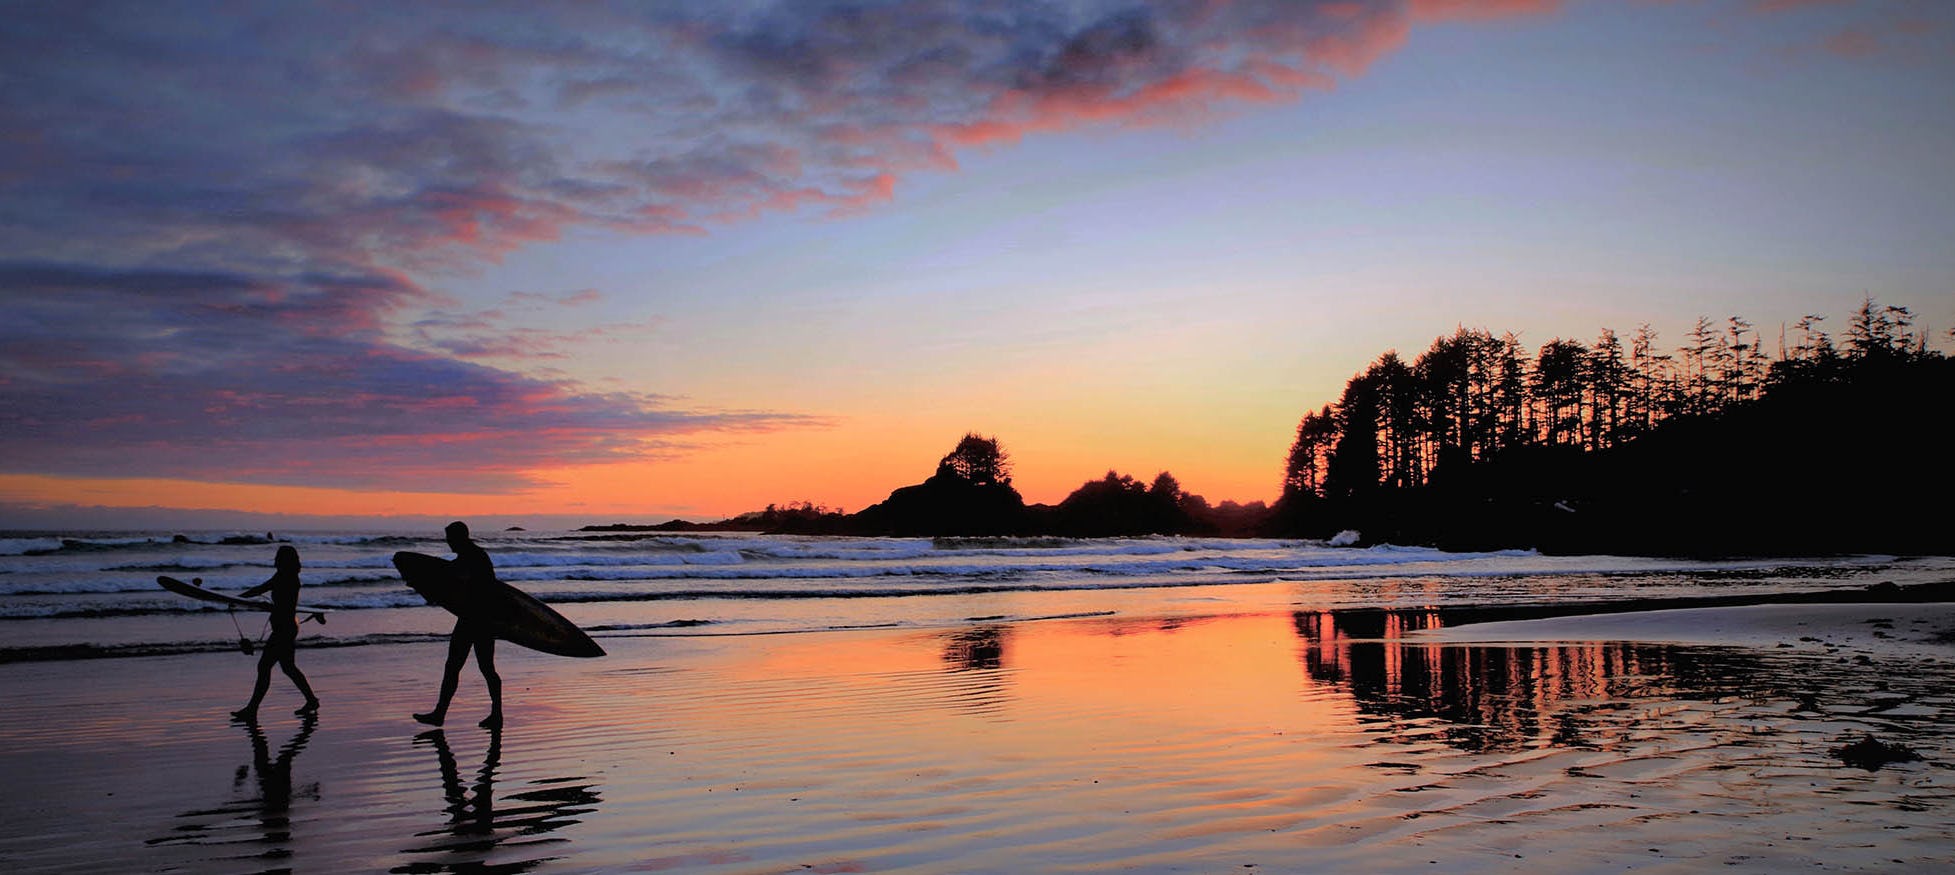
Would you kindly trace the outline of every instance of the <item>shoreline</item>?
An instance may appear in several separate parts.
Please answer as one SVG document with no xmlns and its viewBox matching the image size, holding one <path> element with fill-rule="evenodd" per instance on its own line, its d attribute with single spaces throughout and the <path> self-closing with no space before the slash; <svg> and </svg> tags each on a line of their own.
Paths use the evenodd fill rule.
<svg viewBox="0 0 1955 875">
<path fill-rule="evenodd" d="M 1199 592 L 1264 610 L 1283 600 L 1266 594 L 1285 580 L 1227 584 L 1204 581 L 1123 588 L 994 590 L 984 589 L 869 596 L 847 594 L 795 600 L 807 602 L 920 597 L 950 601 L 972 601 L 1002 595 L 1039 599 L 1071 599 L 1055 610 L 992 615 L 948 615 L 921 622 L 892 619 L 886 622 L 807 627 L 744 629 L 721 620 L 682 618 L 631 623 L 605 622 L 586 612 L 604 604 L 625 604 L 636 610 L 686 600 L 670 595 L 617 603 L 554 602 L 556 608 L 574 613 L 588 631 L 601 638 L 702 637 L 818 633 L 886 628 L 920 630 L 963 627 L 988 622 L 1033 622 L 1117 613 L 1137 603 L 1156 606 L 1183 593 Z M 1384 617 L 1416 618 L 1416 627 L 1473 625 L 1577 616 L 1597 616 L 1707 607 L 1862 603 L 1900 605 L 1955 601 L 1955 580 L 1901 585 L 1885 582 L 1862 586 L 1788 592 L 1669 597 L 1586 598 L 1568 602 L 1529 602 L 1389 607 L 1334 607 L 1326 609 L 1356 625 L 1385 625 Z M 235 639 L 225 633 L 224 611 L 212 609 L 183 614 L 177 622 L 200 637 L 176 641 L 24 643 L 0 647 L 0 665 L 40 662 L 140 658 L 236 651 Z M 325 635 L 316 628 L 301 640 L 301 651 L 446 641 L 447 621 L 427 622 L 419 607 L 401 611 L 344 612 L 342 622 Z M 0 621 L 0 626 L 66 621 L 66 617 Z M 723 594 L 688 598 L 707 601 L 738 598 Z M 341 633 L 348 623 L 365 630 L 350 637 Z M 91 618 L 141 620 L 139 616 Z"/>
<path fill-rule="evenodd" d="M 1598 613 L 1481 622 L 1410 632 L 1408 638 L 1443 644 L 1530 644 L 1577 641 L 1599 641 L 1798 650 L 1955 658 L 1955 602 L 1832 602 L 1828 601 L 1709 606 Z"/>
</svg>

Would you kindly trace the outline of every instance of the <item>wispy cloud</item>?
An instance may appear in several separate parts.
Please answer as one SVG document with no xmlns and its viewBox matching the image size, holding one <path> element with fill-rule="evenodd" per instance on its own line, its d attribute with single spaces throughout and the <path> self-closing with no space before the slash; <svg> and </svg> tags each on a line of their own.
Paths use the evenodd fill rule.
<svg viewBox="0 0 1955 875">
<path fill-rule="evenodd" d="M 0 293 L 8 302 L 9 317 L 0 329 L 0 455 L 11 470 L 77 476 L 167 477 L 245 482 L 460 492 L 512 489 L 531 483 L 527 472 L 540 464 L 596 463 L 657 455 L 702 432 L 763 430 L 819 424 L 808 417 L 762 412 L 688 409 L 676 399 L 625 393 L 601 393 L 388 343 L 379 320 L 423 293 L 387 276 L 296 276 L 274 281 L 255 276 L 159 271 L 106 271 L 42 264 L 0 263 Z"/>
<path fill-rule="evenodd" d="M 918 0 L 885 3 L 587 4 L 540 13 L 531 4 L 413 4 L 353 17 L 327 4 L 213 4 L 77 3 L 50 5 L 0 26 L 0 49 L 19 88 L 8 88 L 0 166 L 12 168 L 1 213 L 11 254 L 90 262 L 102 257 L 307 259 L 426 268 L 442 257 L 492 257 L 582 223 L 644 231 L 687 231 L 769 210 L 852 209 L 888 198 L 905 174 L 954 166 L 956 149 L 1064 127 L 1175 122 L 1329 87 L 1399 45 L 1412 21 L 1543 12 L 1557 5 L 1543 0 L 1163 2 L 992 3 Z"/>
<path fill-rule="evenodd" d="M 1763 13 L 1771 13 L 1784 12 L 1803 8 L 1821 6 L 1838 6 L 1852 4 L 1856 0 L 1749 0 L 1748 7 L 1751 11 Z"/>
<path fill-rule="evenodd" d="M 664 320 L 647 319 L 624 322 L 608 322 L 588 327 L 564 329 L 538 327 L 536 323 L 595 303 L 603 298 L 600 292 L 589 289 L 562 294 L 512 292 L 501 306 L 475 311 L 438 310 L 406 325 L 415 349 L 438 350 L 463 359 L 504 363 L 558 361 L 572 358 L 577 351 L 598 344 L 649 342 Z"/>
<path fill-rule="evenodd" d="M 1804 25 L 1808 30 L 1801 32 L 1796 41 L 1782 52 L 1790 58 L 1825 58 L 1851 60 L 1886 58 L 1919 60 L 1954 49 L 1927 12 L 1941 4 L 1908 0 L 1749 0 L 1743 8 L 1768 20 Z"/>
</svg>

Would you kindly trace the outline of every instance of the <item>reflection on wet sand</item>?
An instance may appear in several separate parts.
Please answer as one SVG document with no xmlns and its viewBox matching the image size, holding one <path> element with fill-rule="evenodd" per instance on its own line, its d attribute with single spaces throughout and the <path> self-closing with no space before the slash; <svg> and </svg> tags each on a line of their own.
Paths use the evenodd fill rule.
<svg viewBox="0 0 1955 875">
<path fill-rule="evenodd" d="M 464 783 L 457 760 L 441 728 L 417 734 L 413 744 L 433 747 L 440 772 L 448 822 L 442 828 L 416 833 L 416 838 L 429 840 L 405 849 L 402 853 L 432 857 L 392 868 L 394 873 L 429 873 L 457 871 L 524 872 L 559 858 L 561 854 L 528 856 L 532 850 L 569 841 L 547 834 L 580 822 L 579 817 L 593 811 L 600 800 L 594 785 L 579 778 L 530 782 L 540 787 L 512 794 L 499 810 L 495 798 L 496 778 L 501 767 L 502 729 L 491 729 L 483 762 L 470 783 Z M 523 858 L 489 862 L 490 855 Z"/>
<path fill-rule="evenodd" d="M 947 671 L 959 676 L 955 686 L 958 700 L 970 713 L 984 715 L 1000 715 L 1009 703 L 1011 674 L 1007 666 L 1007 649 L 1013 627 L 990 625 L 955 632 L 946 636 L 941 658 Z"/>
<path fill-rule="evenodd" d="M 1406 632 L 1439 627 L 1442 621 L 1437 613 L 1370 611 L 1344 614 L 1298 612 L 1292 618 L 1302 643 L 1300 657 L 1311 678 L 1346 686 L 1364 713 L 1396 723 L 1437 719 L 1444 741 L 1466 751 L 1487 752 L 1553 744 L 1571 747 L 1585 745 L 1582 703 L 1602 702 L 1649 676 L 1666 676 L 1674 671 L 1664 650 L 1620 644 L 1584 644 L 1529 648 L 1441 647 L 1404 642 Z"/>
<path fill-rule="evenodd" d="M 317 713 L 305 714 L 297 732 L 272 755 L 268 737 L 256 719 L 233 721 L 247 733 L 252 749 L 252 762 L 238 766 L 232 789 L 242 791 L 255 775 L 255 795 L 214 808 L 188 810 L 178 817 L 187 822 L 174 827 L 171 834 L 146 841 L 150 846 L 197 846 L 222 847 L 237 845 L 260 846 L 257 850 L 238 854 L 228 859 L 286 860 L 292 857 L 292 823 L 290 813 L 295 791 L 292 776 L 293 761 L 309 742 L 318 725 Z M 298 789 L 298 797 L 314 801 L 319 799 L 319 786 L 315 781 Z"/>
<path fill-rule="evenodd" d="M 947 636 L 943 654 L 944 662 L 953 669 L 965 671 L 997 670 L 1003 666 L 1006 639 L 1010 632 L 1010 627 L 992 625 L 972 628 L 955 632 Z"/>
<path fill-rule="evenodd" d="M 1805 660 L 1790 662 L 1755 650 L 1615 642 L 1520 646 L 1444 645 L 1404 638 L 1410 632 L 1441 627 L 1446 619 L 1439 612 L 1367 610 L 1343 612 L 1295 612 L 1291 618 L 1300 643 L 1297 655 L 1310 678 L 1346 689 L 1386 742 L 1435 739 L 1464 752 L 1485 753 L 1541 748 L 1596 748 L 1621 731 L 1622 719 L 1610 719 L 1656 697 L 1710 703 L 1740 702 L 1784 716 L 1883 718 L 1899 703 L 1924 703 L 1941 698 L 1938 689 L 1912 689 L 1905 679 L 1873 676 L 1860 664 Z M 1916 733 L 1908 721 L 1881 720 L 1883 727 Z"/>
<path fill-rule="evenodd" d="M 706 636 L 621 642 L 615 671 L 538 658 L 524 667 L 532 711 L 504 734 L 457 729 L 411 742 L 401 718 L 424 677 L 426 648 L 347 648 L 329 721 L 308 743 L 281 746 L 299 725 L 271 723 L 239 750 L 235 730 L 193 710 L 233 689 L 212 658 L 212 683 L 192 705 L 157 704 L 155 720 L 132 721 L 129 707 L 56 738 L 20 715 L 71 686 L 103 701 L 131 701 L 175 678 L 177 663 L 130 661 L 131 672 L 87 686 L 81 670 L 11 675 L 21 695 L 0 711 L 1 748 L 0 771 L 24 776 L 0 850 L 6 871 L 309 871 L 1228 871 L 1427 872 L 1868 869 L 1940 871 L 1955 865 L 1949 817 L 1955 806 L 1955 652 L 1838 649 L 1793 637 L 1786 647 L 1588 644 L 1517 646 L 1435 642 L 1412 631 L 1454 619 L 1451 614 L 1319 613 L 1291 608 L 1169 617 L 1120 615 L 802 636 Z M 1868 738 L 1913 749 L 1920 761 L 1842 760 Z M 1860 622 L 1865 641 L 1884 626 L 1909 629 L 1909 614 L 1874 612 Z M 125 837 L 133 822 L 141 837 L 173 833 L 176 844 L 148 848 Z M 178 810 L 239 798 L 251 802 L 177 818 Z"/>
</svg>

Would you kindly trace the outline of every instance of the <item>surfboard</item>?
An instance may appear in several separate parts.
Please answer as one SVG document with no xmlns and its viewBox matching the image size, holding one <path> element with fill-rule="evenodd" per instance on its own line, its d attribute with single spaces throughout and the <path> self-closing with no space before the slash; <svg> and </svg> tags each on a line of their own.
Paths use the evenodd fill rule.
<svg viewBox="0 0 1955 875">
<path fill-rule="evenodd" d="M 196 584 L 201 583 L 200 577 L 193 583 L 166 576 L 157 576 L 157 582 L 162 588 L 173 593 L 194 599 L 222 604 L 241 609 L 270 612 L 274 608 L 271 600 L 249 599 L 206 589 Z M 310 619 L 324 624 L 326 609 L 300 605 L 294 612 L 299 615 L 310 615 Z"/>
<path fill-rule="evenodd" d="M 604 651 L 590 636 L 555 610 L 503 581 L 464 582 L 449 560 L 404 550 L 395 554 L 392 560 L 405 582 L 432 605 L 441 607 L 459 617 L 483 624 L 497 637 L 518 645 L 554 655 L 589 658 L 605 655 Z"/>
</svg>

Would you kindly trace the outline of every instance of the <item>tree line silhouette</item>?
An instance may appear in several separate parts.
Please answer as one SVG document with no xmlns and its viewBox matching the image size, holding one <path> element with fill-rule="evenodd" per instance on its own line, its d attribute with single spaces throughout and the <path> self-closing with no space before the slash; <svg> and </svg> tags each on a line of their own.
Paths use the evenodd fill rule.
<svg viewBox="0 0 1955 875">
<path fill-rule="evenodd" d="M 1926 522 L 1950 481 L 1945 453 L 1930 421 L 1950 396 L 1950 362 L 1914 329 L 1911 311 L 1865 300 L 1850 318 L 1840 342 L 1823 329 L 1823 317 L 1810 314 L 1779 334 L 1775 356 L 1752 323 L 1734 315 L 1721 324 L 1701 317 L 1674 354 L 1657 351 L 1657 335 L 1645 324 L 1625 343 L 1609 329 L 1588 345 L 1556 338 L 1529 355 L 1515 335 L 1460 328 L 1409 363 L 1390 350 L 1352 378 L 1337 402 L 1305 414 L 1295 431 L 1271 532 L 1319 536 L 1352 527 L 1368 540 L 1473 548 L 1520 546 L 1566 551 L 1689 553 L 1876 551 L 1945 552 L 1951 542 Z"/>
<path fill-rule="evenodd" d="M 1589 345 L 1556 337 L 1530 353 L 1515 335 L 1461 327 L 1409 362 L 1390 350 L 1349 380 L 1339 400 L 1303 415 L 1288 453 L 1279 501 L 1211 504 L 1164 470 L 1149 482 L 1115 471 L 1087 481 L 1056 505 L 1027 505 L 1012 485 L 1009 455 L 995 437 L 967 433 L 922 483 L 896 489 L 883 501 L 853 514 L 807 502 L 776 506 L 714 523 L 600 526 L 589 529 L 733 529 L 798 534 L 1095 537 L 1164 534 L 1329 538 L 1349 529 L 1362 543 L 1426 544 L 1451 549 L 1535 548 L 1550 552 L 1717 555 L 1852 552 L 1949 553 L 1955 544 L 1940 521 L 1939 504 L 1955 492 L 1940 417 L 1955 388 L 1955 361 L 1932 349 L 1907 308 L 1877 305 L 1869 296 L 1851 316 L 1838 340 L 1811 314 L 1778 333 L 1773 354 L 1762 332 L 1744 318 L 1698 319 L 1681 348 L 1660 352 L 1657 334 L 1645 323 L 1626 342 L 1607 328 Z"/>
<path fill-rule="evenodd" d="M 1685 416 L 1714 416 L 1762 397 L 1770 389 L 1798 383 L 1852 378 L 1862 364 L 1930 358 L 1925 334 L 1910 334 L 1911 314 L 1903 307 L 1878 307 L 1869 298 L 1854 315 L 1843 350 L 1819 326 L 1824 317 L 1809 315 L 1796 322 L 1797 342 L 1789 348 L 1783 335 L 1777 360 L 1766 358 L 1760 333 L 1744 318 L 1731 316 L 1723 327 L 1702 317 L 1674 355 L 1655 352 L 1656 333 L 1642 325 L 1625 348 L 1616 332 L 1605 328 L 1591 346 L 1557 338 L 1544 343 L 1531 358 L 1514 335 L 1462 328 L 1435 342 L 1411 364 L 1390 350 L 1349 382 L 1339 402 L 1303 416 L 1285 468 L 1284 494 L 1347 495 L 1377 487 L 1413 487 L 1428 484 L 1440 469 L 1465 465 L 1528 447 L 1574 447 L 1586 451 L 1606 450 L 1647 434 L 1661 422 Z"/>
</svg>

